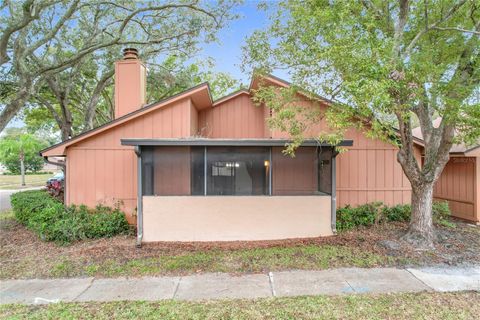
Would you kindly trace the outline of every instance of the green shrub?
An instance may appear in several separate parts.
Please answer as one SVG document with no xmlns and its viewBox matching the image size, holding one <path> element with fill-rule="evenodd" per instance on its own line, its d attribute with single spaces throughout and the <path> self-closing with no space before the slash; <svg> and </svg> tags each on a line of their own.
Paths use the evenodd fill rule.
<svg viewBox="0 0 480 320">
<path fill-rule="evenodd" d="M 339 231 L 352 229 L 361 226 L 370 226 L 380 222 L 405 222 L 410 220 L 411 214 L 411 205 L 396 205 L 391 207 L 387 206 L 380 202 L 375 202 L 353 208 L 349 206 L 344 207 L 337 210 L 337 220 L 336 227 Z M 456 225 L 449 221 L 450 213 L 447 201 L 434 201 L 432 208 L 433 219 L 434 223 L 449 227 L 453 227 Z"/>
<path fill-rule="evenodd" d="M 384 206 L 383 205 L 382 211 L 383 221 L 387 221 L 391 222 L 396 221 L 400 221 L 400 222 L 409 220 L 411 215 L 411 206 L 407 204 L 408 205 L 396 205 L 392 207 Z"/>
<path fill-rule="evenodd" d="M 130 232 L 131 228 L 125 218 L 124 213 L 119 210 L 103 206 L 99 206 L 92 211 L 85 206 L 70 206 L 66 207 L 60 202 L 49 195 L 44 191 L 35 190 L 16 193 L 11 196 L 13 210 L 17 220 L 39 235 L 42 240 L 49 241 L 54 241 L 61 244 L 65 244 L 82 239 L 109 237 Z"/>
<path fill-rule="evenodd" d="M 434 201 L 432 207 L 433 215 L 433 219 L 434 223 L 440 224 L 440 225 L 448 227 L 455 227 L 456 225 L 450 221 L 449 217 L 451 216 L 451 212 L 449 208 L 448 203 L 447 201 Z"/>
<path fill-rule="evenodd" d="M 16 218 L 21 224 L 27 225 L 30 218 L 34 212 L 42 212 L 43 210 L 55 205 L 57 202 L 49 196 L 43 191 L 35 190 L 26 191 L 15 193 L 11 195 L 11 204 Z"/>
<path fill-rule="evenodd" d="M 377 220 L 379 215 L 379 211 L 382 205 L 382 204 L 377 202 L 363 205 L 353 208 L 348 205 L 345 207 L 337 210 L 337 222 L 336 224 L 337 230 L 347 230 L 352 229 L 359 226 L 369 226 L 374 224 Z"/>
</svg>

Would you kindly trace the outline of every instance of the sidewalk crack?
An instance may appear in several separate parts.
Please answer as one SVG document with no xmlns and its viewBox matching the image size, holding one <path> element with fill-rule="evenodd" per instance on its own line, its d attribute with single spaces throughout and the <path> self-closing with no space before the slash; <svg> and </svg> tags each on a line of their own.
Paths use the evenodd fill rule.
<svg viewBox="0 0 480 320">
<path fill-rule="evenodd" d="M 175 288 L 172 298 L 173 299 L 175 299 L 179 288 L 180 283 L 183 277 L 179 277 L 178 281 Z"/>
<path fill-rule="evenodd" d="M 86 288 L 79 293 L 76 297 L 72 299 L 72 302 L 75 301 L 89 289 L 90 289 L 93 284 L 94 280 L 95 282 L 95 277 L 93 277 L 90 281 L 90 282 Z"/>
<path fill-rule="evenodd" d="M 347 281 L 349 280 L 344 279 L 344 280 L 350 288 L 352 292 L 353 293 L 357 293 L 357 292 L 353 286 Z"/>
<path fill-rule="evenodd" d="M 410 274 L 416 279 L 422 283 L 422 284 L 428 288 L 433 291 L 437 291 L 436 289 L 430 286 L 421 279 L 419 278 L 407 268 L 403 269 L 408 272 Z"/>
</svg>

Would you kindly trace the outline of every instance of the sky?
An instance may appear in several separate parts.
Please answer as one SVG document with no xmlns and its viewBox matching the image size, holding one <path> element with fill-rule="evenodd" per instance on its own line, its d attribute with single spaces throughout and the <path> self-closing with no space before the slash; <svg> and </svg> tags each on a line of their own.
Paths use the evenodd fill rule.
<svg viewBox="0 0 480 320">
<path fill-rule="evenodd" d="M 199 57 L 213 57 L 216 63 L 215 70 L 219 72 L 226 72 L 236 79 L 240 80 L 243 84 L 248 85 L 251 79 L 251 74 L 243 74 L 240 69 L 242 52 L 242 47 L 245 43 L 246 38 L 250 36 L 256 29 L 263 29 L 268 26 L 267 13 L 263 10 L 257 10 L 258 1 L 252 0 L 247 0 L 244 4 L 238 7 L 234 12 L 239 14 L 240 18 L 230 23 L 230 25 L 219 32 L 218 37 L 221 43 L 204 44 Z M 274 74 L 282 79 L 286 76 L 282 74 Z"/>
</svg>

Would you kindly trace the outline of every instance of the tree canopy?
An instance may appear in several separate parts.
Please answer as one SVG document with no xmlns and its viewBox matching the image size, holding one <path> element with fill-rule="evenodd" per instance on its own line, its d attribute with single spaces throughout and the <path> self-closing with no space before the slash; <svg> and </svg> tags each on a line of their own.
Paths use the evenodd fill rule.
<svg viewBox="0 0 480 320">
<path fill-rule="evenodd" d="M 237 0 L 217 1 L 201 1 L 197 0 L 177 1 L 150 1 L 146 2 L 130 1 L 39 0 L 7 1 L 2 2 L 0 20 L 0 64 L 2 80 L 0 115 L 0 130 L 4 129 L 8 122 L 38 93 L 48 87 L 60 101 L 71 88 L 59 86 L 71 77 L 77 77 L 82 66 L 95 64 L 98 68 L 97 73 L 99 88 L 101 92 L 102 80 L 107 83 L 112 73 L 111 69 L 105 67 L 120 51 L 125 46 L 141 47 L 143 57 L 149 57 L 152 61 L 159 57 L 178 54 L 190 56 L 196 53 L 199 42 L 207 42 L 215 40 L 216 32 L 225 26 L 235 16 L 230 12 Z M 93 126 L 91 107 L 85 115 L 87 125 Z M 87 105 L 94 106 L 98 95 L 93 95 Z M 72 122 L 68 114 L 62 115 L 65 122 Z"/>
<path fill-rule="evenodd" d="M 480 136 L 480 7 L 477 0 L 392 1 L 307 0 L 302 1 L 283 1 L 270 8 L 270 26 L 265 30 L 256 31 L 248 40 L 244 52 L 246 66 L 264 72 L 282 68 L 289 71 L 293 84 L 291 89 L 275 90 L 266 86 L 256 91 L 257 101 L 275 108 L 276 121 L 271 121 L 274 126 L 286 128 L 298 141 L 302 136 L 302 122 L 292 107 L 292 93 L 302 88 L 303 92 L 325 96 L 332 104 L 326 114 L 319 114 L 317 120 L 324 116 L 339 135 L 348 127 L 359 126 L 371 136 L 394 141 L 399 147 L 398 160 L 412 185 L 412 219 L 408 238 L 431 245 L 433 238 L 431 207 L 433 186 L 449 158 L 449 151 L 454 143 L 476 144 Z M 412 130 L 417 123 L 421 128 L 425 144 L 423 167 L 415 158 Z M 434 120 L 440 116 L 442 120 L 438 127 L 434 127 Z"/>
</svg>

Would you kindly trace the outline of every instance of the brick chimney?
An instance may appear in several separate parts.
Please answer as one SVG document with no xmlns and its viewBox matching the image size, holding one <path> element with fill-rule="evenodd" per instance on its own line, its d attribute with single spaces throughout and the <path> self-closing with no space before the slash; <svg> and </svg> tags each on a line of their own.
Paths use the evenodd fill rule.
<svg viewBox="0 0 480 320">
<path fill-rule="evenodd" d="M 125 48 L 123 51 L 124 56 L 122 60 L 115 62 L 115 85 L 114 89 L 115 93 L 115 119 L 141 108 L 146 102 L 146 68 L 142 61 L 138 57 L 138 53 L 137 49 L 131 48 Z"/>
</svg>

